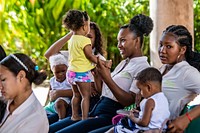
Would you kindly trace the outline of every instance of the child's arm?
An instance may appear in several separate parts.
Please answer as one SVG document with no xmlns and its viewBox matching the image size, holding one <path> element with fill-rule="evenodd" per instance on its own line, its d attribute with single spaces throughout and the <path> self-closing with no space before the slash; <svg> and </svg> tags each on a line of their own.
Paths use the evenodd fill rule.
<svg viewBox="0 0 200 133">
<path fill-rule="evenodd" d="M 96 64 L 97 64 L 97 57 L 96 56 L 92 54 L 92 46 L 90 45 L 86 45 L 84 48 L 84 53 L 87 59 Z M 108 68 L 110 69 L 112 65 L 112 60 L 106 60 L 108 61 L 101 60 L 103 61 L 103 65 Z"/>
<path fill-rule="evenodd" d="M 48 60 L 50 56 L 59 52 L 66 43 L 71 37 L 73 33 L 71 32 L 68 33 L 68 34 L 61 38 L 51 45 L 51 46 L 45 53 L 44 55 Z"/>
<path fill-rule="evenodd" d="M 84 50 L 84 53 L 87 59 L 96 64 L 97 64 L 97 58 L 94 54 L 93 56 L 92 50 L 92 46 L 89 44 L 85 46 L 83 50 Z"/>
<path fill-rule="evenodd" d="M 55 101 L 57 98 L 62 97 L 72 97 L 73 95 L 72 90 L 70 89 L 66 89 L 68 90 L 51 90 L 50 93 L 50 101 Z"/>
<path fill-rule="evenodd" d="M 72 97 L 73 95 L 72 89 L 68 89 L 66 90 L 56 90 L 56 93 L 57 97 Z"/>
<path fill-rule="evenodd" d="M 132 112 L 129 116 L 129 117 L 132 121 L 140 126 L 146 127 L 146 125 L 147 127 L 149 123 L 151 118 L 152 112 L 155 106 L 155 103 L 153 99 L 148 99 L 146 102 L 143 115 L 141 119 L 134 117 L 134 115 Z"/>
</svg>

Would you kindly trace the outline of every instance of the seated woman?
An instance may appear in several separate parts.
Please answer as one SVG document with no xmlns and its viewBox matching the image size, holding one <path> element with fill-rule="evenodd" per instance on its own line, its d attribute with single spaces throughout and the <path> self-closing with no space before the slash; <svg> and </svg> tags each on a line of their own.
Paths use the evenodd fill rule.
<svg viewBox="0 0 200 133">
<path fill-rule="evenodd" d="M 176 119 L 181 113 L 184 107 L 192 100 L 200 93 L 200 72 L 199 74 L 200 68 L 200 57 L 199 53 L 193 52 L 192 49 L 192 37 L 188 30 L 184 26 L 180 25 L 171 25 L 164 30 L 161 39 L 160 39 L 158 51 L 160 59 L 163 64 L 163 66 L 159 69 L 163 76 L 162 87 L 163 94 L 164 93 L 165 94 L 169 102 L 170 118 L 168 119 L 172 120 Z M 173 121 L 170 127 L 171 131 L 175 131 L 180 130 L 177 126 L 173 130 Z"/>
<path fill-rule="evenodd" d="M 47 133 L 49 129 L 49 126 L 46 114 L 42 106 L 34 94 L 32 90 L 32 83 L 39 85 L 45 80 L 47 76 L 45 72 L 39 72 L 37 68 L 35 63 L 25 54 L 18 53 L 16 54 L 12 54 L 4 58 L 0 63 L 0 89 L 2 93 L 6 100 L 8 100 L 6 109 L 5 114 L 1 123 L 0 124 L 0 132 L 3 133 L 15 133 L 13 132 L 26 133 L 32 131 L 39 133 Z"/>
<path fill-rule="evenodd" d="M 105 126 L 112 125 L 111 120 L 114 115 L 116 115 L 116 110 L 121 109 L 135 102 L 135 94 L 139 91 L 133 81 L 138 72 L 150 66 L 147 61 L 147 57 L 143 56 L 141 47 L 143 43 L 144 35 L 148 35 L 153 29 L 153 24 L 152 19 L 147 16 L 141 14 L 135 16 L 131 19 L 130 23 L 126 25 L 121 27 L 118 36 L 118 48 L 120 51 L 120 53 L 124 59 L 120 63 L 111 74 L 110 69 L 106 68 L 100 60 L 98 60 L 97 68 L 97 72 L 95 75 L 95 80 L 98 81 L 97 79 L 99 78 L 103 80 L 103 85 L 98 82 L 95 82 L 98 89 L 102 89 L 102 96 L 100 100 L 93 109 L 90 113 L 91 119 L 84 120 L 78 121 L 72 121 L 69 117 L 62 120 L 51 125 L 50 126 L 50 132 L 77 132 L 85 133 Z M 131 92 L 130 89 L 135 90 L 135 92 Z"/>
<path fill-rule="evenodd" d="M 199 63 L 200 59 L 200 55 L 197 53 L 192 51 L 192 37 L 187 28 L 181 25 L 171 25 L 164 30 L 162 36 L 160 40 L 159 49 L 158 48 L 159 56 L 161 61 L 164 65 L 160 68 L 160 70 L 163 76 L 162 89 L 162 90 L 166 96 L 169 102 L 169 107 L 171 115 L 170 114 L 170 119 L 173 120 L 177 118 L 180 114 L 183 109 L 186 105 L 188 103 L 196 96 L 200 93 L 200 75 L 199 71 L 200 71 Z M 170 127 L 172 131 L 176 131 L 176 126 L 174 130 L 171 125 Z"/>
</svg>

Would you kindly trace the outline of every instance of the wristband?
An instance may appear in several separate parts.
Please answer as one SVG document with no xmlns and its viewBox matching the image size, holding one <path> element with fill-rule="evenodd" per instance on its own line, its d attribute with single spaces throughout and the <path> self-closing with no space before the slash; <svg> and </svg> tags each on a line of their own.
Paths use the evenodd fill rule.
<svg viewBox="0 0 200 133">
<path fill-rule="evenodd" d="M 191 123 L 192 119 L 188 113 L 188 112 L 185 114 Z"/>
</svg>

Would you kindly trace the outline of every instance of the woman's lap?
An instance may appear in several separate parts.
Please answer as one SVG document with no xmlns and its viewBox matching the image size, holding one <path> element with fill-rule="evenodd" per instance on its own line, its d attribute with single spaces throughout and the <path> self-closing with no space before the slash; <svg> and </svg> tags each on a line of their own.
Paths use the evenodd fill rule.
<svg viewBox="0 0 200 133">
<path fill-rule="evenodd" d="M 50 129 L 49 131 L 50 133 L 58 131 L 61 132 L 86 132 L 94 130 L 102 127 L 107 126 L 112 124 L 112 122 L 111 120 L 114 115 L 116 115 L 116 110 L 124 108 L 120 104 L 108 98 L 104 97 L 101 98 L 101 99 L 93 109 L 90 113 L 91 118 L 92 116 L 94 117 L 99 116 L 96 118 L 79 121 L 72 121 L 69 117 L 57 122 L 50 125 Z"/>
<path fill-rule="evenodd" d="M 66 117 L 68 118 L 63 119 L 60 121 L 54 123 L 50 125 L 49 129 L 49 133 L 54 133 L 59 130 L 64 128 L 72 124 L 78 122 L 76 121 L 72 121 L 70 117 Z"/>
<path fill-rule="evenodd" d="M 67 132 L 71 133 L 75 132 L 73 133 L 77 132 L 86 133 L 93 130 L 106 126 L 110 125 L 112 124 L 110 120 L 110 119 L 105 118 L 101 117 L 103 118 L 94 118 L 85 120 L 79 121 L 71 125 L 66 127 L 61 130 L 60 130 L 56 133 L 63 133 Z"/>
<path fill-rule="evenodd" d="M 53 114 L 47 115 L 49 123 L 49 125 L 50 125 L 58 121 L 59 119 L 58 114 L 57 113 Z"/>
</svg>

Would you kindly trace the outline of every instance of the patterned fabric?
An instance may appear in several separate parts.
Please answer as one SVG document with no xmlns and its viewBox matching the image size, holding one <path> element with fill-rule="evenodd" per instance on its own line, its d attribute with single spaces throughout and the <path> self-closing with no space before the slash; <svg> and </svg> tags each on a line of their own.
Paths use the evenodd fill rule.
<svg viewBox="0 0 200 133">
<path fill-rule="evenodd" d="M 74 82 L 92 82 L 92 78 L 93 80 L 92 76 L 91 71 L 83 72 L 77 72 L 69 71 L 68 69 L 67 73 L 68 81 L 70 84 L 75 84 L 73 85 L 77 84 Z"/>
</svg>

